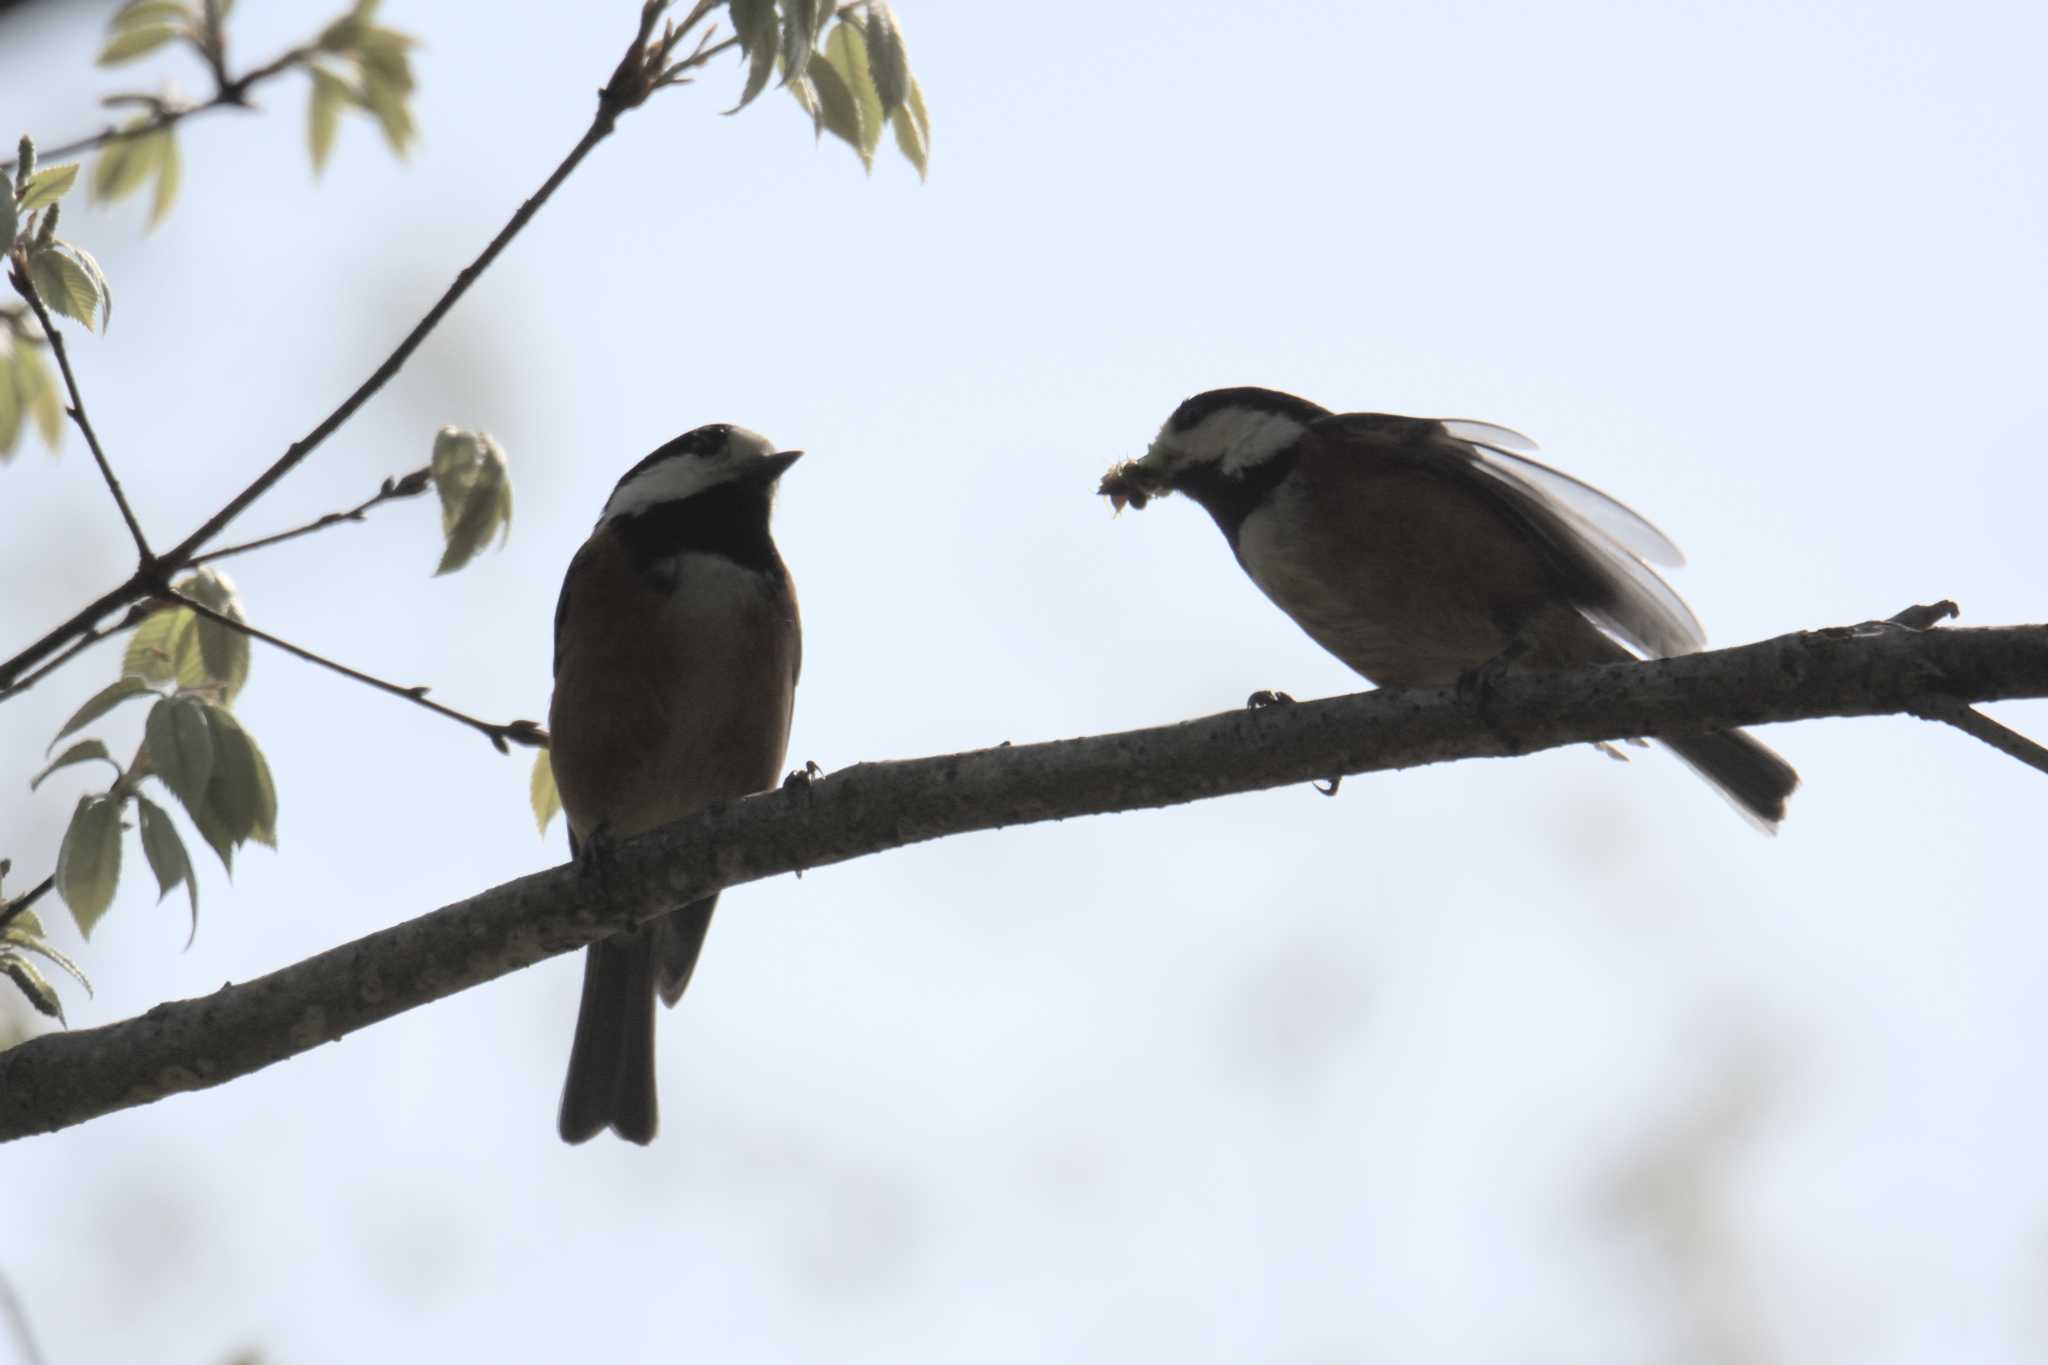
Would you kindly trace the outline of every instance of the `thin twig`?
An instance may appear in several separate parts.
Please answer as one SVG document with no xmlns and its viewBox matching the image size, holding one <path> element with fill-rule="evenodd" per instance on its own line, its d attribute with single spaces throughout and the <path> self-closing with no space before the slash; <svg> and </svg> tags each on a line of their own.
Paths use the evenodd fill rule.
<svg viewBox="0 0 2048 1365">
<path fill-rule="evenodd" d="M 34 685 L 39 680 L 94 644 L 137 625 L 150 613 L 151 609 L 147 604 L 137 603 L 120 620 L 105 628 L 95 626 L 87 629 L 68 647 L 11 685 L 0 689 L 0 701 L 4 701 Z"/>
<path fill-rule="evenodd" d="M 33 312 L 56 359 L 70 398 L 68 412 L 81 431 L 130 533 L 139 555 L 140 572 L 147 573 L 154 567 L 155 558 L 137 518 L 89 420 L 64 341 L 27 273 L 17 266 L 9 268 L 11 283 Z"/>
<path fill-rule="evenodd" d="M 216 91 L 208 100 L 186 104 L 173 104 L 150 97 L 156 113 L 139 125 L 124 128 L 110 126 L 98 132 L 55 147 L 37 148 L 38 161 L 47 162 L 91 152 L 112 144 L 143 138 L 173 127 L 191 117 L 219 108 L 252 109 L 248 96 L 253 87 L 296 66 L 312 55 L 313 49 L 298 46 L 232 80 L 222 81 L 216 68 Z M 0 161 L 0 172 L 12 173 L 17 163 L 14 158 Z"/>
<path fill-rule="evenodd" d="M 573 148 L 533 196 L 525 201 L 473 262 L 460 271 L 452 284 L 376 370 L 333 411 L 223 507 L 164 556 L 168 563 L 182 567 L 224 528 L 306 458 L 351 417 L 394 376 L 467 291 L 598 143 L 613 131 L 620 109 L 601 99 L 599 113 Z"/>
<path fill-rule="evenodd" d="M 365 673 L 287 641 L 219 611 L 190 596 L 174 590 L 160 595 L 188 608 L 204 618 L 358 682 L 402 698 L 473 729 L 484 735 L 500 753 L 509 753 L 509 742 L 537 748 L 547 744 L 546 730 L 536 722 L 523 720 L 500 724 L 484 721 L 429 699 L 426 686 L 401 686 Z"/>
<path fill-rule="evenodd" d="M 1924 718 L 1944 722 L 2021 762 L 2048 774 L 2048 749 L 1953 697 L 1933 697 L 1915 711 Z"/>
<path fill-rule="evenodd" d="M 341 523 L 364 521 L 366 513 L 385 502 L 417 496 L 430 486 L 431 470 L 422 468 L 397 479 L 387 478 L 375 495 L 350 509 L 328 513 L 303 526 L 256 539 L 201 553 L 187 562 L 187 567 L 193 567 L 276 545 Z"/>
</svg>

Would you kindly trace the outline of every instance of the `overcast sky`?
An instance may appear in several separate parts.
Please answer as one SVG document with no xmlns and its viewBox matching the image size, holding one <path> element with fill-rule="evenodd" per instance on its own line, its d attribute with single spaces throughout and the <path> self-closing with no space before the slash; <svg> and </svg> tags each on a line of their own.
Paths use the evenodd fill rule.
<svg viewBox="0 0 2048 1365">
<path fill-rule="evenodd" d="M 954 840 L 732 892 L 687 1001 L 660 1022 L 661 1139 L 563 1148 L 552 1127 L 581 968 L 566 958 L 395 1020 L 252 1077 L 7 1147 L 1 1261 L 54 1365 L 96 1361 L 568 1359 L 778 1361 L 2039 1361 L 2048 1223 L 2048 919 L 2040 879 L 2043 778 L 1945 728 L 1894 718 L 1769 730 L 1806 779 L 1779 839 L 1760 838 L 1666 754 L 1617 765 L 1584 748 L 1095 820 Z M 1112 520 L 1094 482 L 1198 389 L 1264 383 L 1340 408 L 1483 418 L 1529 432 L 1552 460 L 1644 510 L 1690 554 L 1675 580 L 1720 644 L 1867 619 L 1949 595 L 1973 625 L 2042 619 L 2048 163 L 2040 4 L 902 4 L 899 11 L 937 125 L 930 183 L 887 155 L 870 176 L 778 94 L 733 119 L 734 67 L 629 116 L 384 395 L 241 523 L 253 535 L 351 504 L 424 458 L 441 423 L 487 428 L 510 452 L 519 501 L 509 546 L 442 580 L 426 502 L 230 565 L 256 623 L 484 716 L 544 715 L 555 587 L 618 475 L 654 445 L 701 422 L 734 420 L 812 454 L 788 479 L 776 529 L 805 605 L 805 668 L 791 756 L 826 766 L 1168 722 L 1235 706 L 1255 687 L 1326 696 L 1360 685 L 1255 593 L 1200 510 L 1175 500 Z M 403 165 L 352 122 L 319 184 L 307 172 L 301 78 L 188 128 L 184 202 L 152 236 L 137 205 L 64 216 L 114 280 L 114 328 L 74 351 L 96 421 L 159 541 L 193 527 L 358 383 L 579 136 L 636 7 L 386 3 L 386 21 L 420 35 L 419 147 Z M 83 959 L 99 994 L 69 996 L 74 1024 L 99 1024 L 258 974 L 563 858 L 526 814 L 526 765 L 420 710 L 262 651 L 238 710 L 277 771 L 282 848 L 201 870 L 204 920 L 189 952 L 182 897 L 157 906 L 139 860 Z M 123 535 L 79 443 L 0 469 L 0 649 L 8 653 L 124 574 Z M 97 126 L 99 4 L 34 7 L 0 29 L 0 114 L 51 142 Z M 0 769 L 18 779 L 0 852 L 39 877 L 88 770 L 25 789 L 57 724 L 115 668 L 104 649 L 0 709 Z M 260 60 L 318 25 L 324 6 L 240 6 L 236 51 Z M 2048 706 L 1994 712 L 2048 735 Z"/>
</svg>

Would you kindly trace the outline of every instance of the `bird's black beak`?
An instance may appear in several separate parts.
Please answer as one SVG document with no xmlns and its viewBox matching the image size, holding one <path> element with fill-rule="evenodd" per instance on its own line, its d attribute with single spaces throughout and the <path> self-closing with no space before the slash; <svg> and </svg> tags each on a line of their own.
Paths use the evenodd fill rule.
<svg viewBox="0 0 2048 1365">
<path fill-rule="evenodd" d="M 801 450 L 790 450 L 758 458 L 749 471 L 749 476 L 752 480 L 763 483 L 771 483 L 779 479 L 805 452 Z"/>
</svg>

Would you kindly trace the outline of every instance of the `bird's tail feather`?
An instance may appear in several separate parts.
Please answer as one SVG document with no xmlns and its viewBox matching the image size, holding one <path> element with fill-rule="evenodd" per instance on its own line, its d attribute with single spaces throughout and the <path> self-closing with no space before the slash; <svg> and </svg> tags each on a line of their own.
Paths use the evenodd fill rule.
<svg viewBox="0 0 2048 1365">
<path fill-rule="evenodd" d="M 693 974 L 719 897 L 715 894 L 664 916 L 655 926 L 656 983 L 663 1002 L 672 1007 L 679 1001 Z"/>
<path fill-rule="evenodd" d="M 1747 818 L 1771 834 L 1785 815 L 1787 800 L 1799 783 L 1798 774 L 1782 757 L 1744 731 L 1732 730 L 1664 739 L 1665 744 L 1700 775 L 1724 794 Z"/>
<path fill-rule="evenodd" d="M 654 1063 L 656 959 L 655 929 L 643 928 L 592 944 L 587 951 L 582 999 L 558 1121 L 559 1133 L 566 1142 L 581 1143 L 609 1126 L 628 1141 L 644 1145 L 654 1138 L 658 1123 Z"/>
</svg>

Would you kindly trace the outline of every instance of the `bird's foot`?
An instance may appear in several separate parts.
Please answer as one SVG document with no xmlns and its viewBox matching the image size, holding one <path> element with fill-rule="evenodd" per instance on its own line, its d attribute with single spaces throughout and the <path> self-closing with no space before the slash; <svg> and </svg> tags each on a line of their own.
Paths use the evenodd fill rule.
<svg viewBox="0 0 2048 1365">
<path fill-rule="evenodd" d="M 1459 675 L 1453 688 L 1459 699 L 1474 708 L 1482 722 L 1500 743 L 1507 754 L 1520 753 L 1520 745 L 1498 725 L 1494 717 L 1492 705 L 1496 688 L 1520 658 L 1528 652 L 1529 645 L 1521 636 L 1514 636 L 1499 654 Z"/>
<path fill-rule="evenodd" d="M 1262 689 L 1252 693 L 1247 699 L 1246 706 L 1249 710 L 1260 711 L 1279 706 L 1296 705 L 1296 699 L 1284 691 Z M 1321 794 L 1327 797 L 1336 795 L 1341 785 L 1343 775 L 1339 774 L 1319 781 L 1312 781 L 1311 785 Z"/>
<path fill-rule="evenodd" d="M 814 761 L 806 760 L 803 765 L 787 774 L 781 785 L 783 791 L 797 791 L 802 793 L 803 799 L 807 802 L 811 799 L 814 783 L 825 775 L 824 770 Z M 803 878 L 804 868 L 798 867 L 793 870 L 798 879 Z"/>
<path fill-rule="evenodd" d="M 598 898 L 609 904 L 612 898 L 611 892 L 612 870 L 615 865 L 617 844 L 606 825 L 600 824 L 576 841 L 575 859 L 578 878 L 588 886 L 594 888 Z"/>
</svg>

